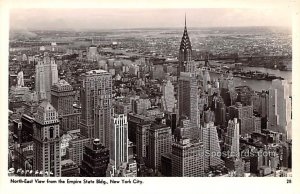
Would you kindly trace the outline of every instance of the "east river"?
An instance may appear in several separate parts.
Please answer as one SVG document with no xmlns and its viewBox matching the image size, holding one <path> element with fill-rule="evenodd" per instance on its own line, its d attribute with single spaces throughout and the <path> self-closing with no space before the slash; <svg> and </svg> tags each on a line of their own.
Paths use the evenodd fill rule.
<svg viewBox="0 0 300 194">
<path fill-rule="evenodd" d="M 235 86 L 240 86 L 245 85 L 251 87 L 253 90 L 258 91 L 267 90 L 270 88 L 272 81 L 262 80 L 248 79 L 236 77 L 234 77 Z M 289 84 L 291 89 L 292 83 L 292 71 L 284 71 L 269 69 L 261 67 L 243 67 L 243 70 L 246 71 L 259 71 L 265 73 L 267 73 L 282 77 L 283 78 L 288 81 Z M 221 75 L 216 73 L 210 72 L 210 75 L 211 79 L 215 79 L 219 77 Z M 292 90 L 290 89 L 290 95 L 292 94 Z"/>
</svg>

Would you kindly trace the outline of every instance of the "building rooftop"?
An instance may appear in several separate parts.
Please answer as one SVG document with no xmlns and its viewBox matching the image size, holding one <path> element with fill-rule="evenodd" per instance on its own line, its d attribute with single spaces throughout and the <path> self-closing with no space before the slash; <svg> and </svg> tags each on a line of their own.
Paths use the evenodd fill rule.
<svg viewBox="0 0 300 194">
<path fill-rule="evenodd" d="M 75 164 L 75 162 L 70 159 L 65 159 L 67 160 L 62 160 L 61 162 L 61 166 L 73 164 Z"/>
<path fill-rule="evenodd" d="M 69 86 L 70 85 L 66 80 L 62 79 L 60 80 L 58 81 L 60 82 L 56 83 L 56 85 L 63 86 Z"/>
<path fill-rule="evenodd" d="M 161 156 L 169 159 L 172 159 L 172 153 L 165 153 L 161 154 Z"/>
<path fill-rule="evenodd" d="M 85 73 L 88 75 L 92 75 L 96 74 L 109 73 L 107 71 L 100 69 L 96 70 L 92 70 Z"/>
<path fill-rule="evenodd" d="M 44 111 L 50 109 L 54 109 L 54 107 L 49 103 L 51 102 L 45 100 L 38 106 L 41 107 Z"/>
</svg>

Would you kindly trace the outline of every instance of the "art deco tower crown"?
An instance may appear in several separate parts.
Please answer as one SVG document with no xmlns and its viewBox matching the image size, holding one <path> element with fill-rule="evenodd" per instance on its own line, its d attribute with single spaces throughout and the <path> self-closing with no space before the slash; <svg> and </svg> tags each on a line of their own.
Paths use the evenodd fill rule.
<svg viewBox="0 0 300 194">
<path fill-rule="evenodd" d="M 180 50 L 190 50 L 192 49 L 190 40 L 188 34 L 186 24 L 186 16 L 185 18 L 185 22 L 184 31 L 181 42 L 180 46 Z"/>
<path fill-rule="evenodd" d="M 181 41 L 179 52 L 179 59 L 178 72 L 178 77 L 180 77 L 180 72 L 193 72 L 195 71 L 194 66 L 192 62 L 192 49 L 190 40 L 188 34 L 186 24 L 186 15 L 185 18 L 185 23 L 183 35 Z"/>
</svg>

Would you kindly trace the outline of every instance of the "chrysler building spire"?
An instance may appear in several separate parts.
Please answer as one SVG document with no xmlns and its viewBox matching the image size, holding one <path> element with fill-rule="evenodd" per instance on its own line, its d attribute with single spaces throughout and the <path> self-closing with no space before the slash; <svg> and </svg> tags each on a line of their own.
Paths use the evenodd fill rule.
<svg viewBox="0 0 300 194">
<path fill-rule="evenodd" d="M 192 67 L 192 62 L 191 64 L 192 59 L 191 54 L 192 56 L 192 48 L 190 40 L 188 34 L 186 24 L 186 13 L 185 15 L 185 23 L 184 30 L 179 50 L 179 61 L 178 72 L 178 77 L 180 76 L 180 72 L 193 72 L 194 70 Z"/>
<path fill-rule="evenodd" d="M 186 28 L 186 12 L 185 14 L 185 30 Z"/>
</svg>

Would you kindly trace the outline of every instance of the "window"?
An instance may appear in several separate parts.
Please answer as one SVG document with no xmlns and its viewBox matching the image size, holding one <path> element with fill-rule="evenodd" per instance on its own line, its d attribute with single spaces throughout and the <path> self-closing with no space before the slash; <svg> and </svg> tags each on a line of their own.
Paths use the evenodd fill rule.
<svg viewBox="0 0 300 194">
<path fill-rule="evenodd" d="M 53 138 L 53 134 L 54 128 L 52 127 L 50 127 L 50 138 Z"/>
</svg>

